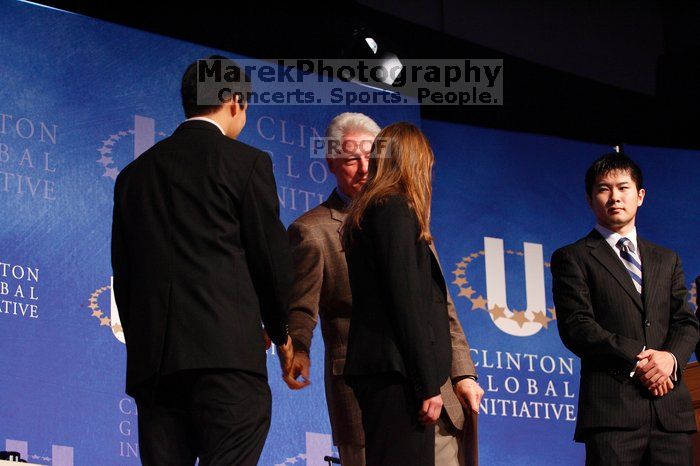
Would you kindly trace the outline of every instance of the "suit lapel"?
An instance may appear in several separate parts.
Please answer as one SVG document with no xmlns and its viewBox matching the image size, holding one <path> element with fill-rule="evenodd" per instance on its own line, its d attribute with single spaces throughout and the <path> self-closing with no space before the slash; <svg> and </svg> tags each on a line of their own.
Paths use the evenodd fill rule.
<svg viewBox="0 0 700 466">
<path fill-rule="evenodd" d="M 328 208 L 332 219 L 338 222 L 337 231 L 339 235 L 342 245 L 342 229 L 343 223 L 347 215 L 345 211 L 345 206 L 342 200 L 334 190 L 329 197 L 325 204 Z"/>
<path fill-rule="evenodd" d="M 441 289 L 446 294 L 447 291 L 443 273 L 439 260 L 436 249 L 433 242 L 429 246 L 429 248 L 433 265 L 432 267 L 434 271 L 433 276 L 437 279 Z"/>
<path fill-rule="evenodd" d="M 644 311 L 642 300 L 634 285 L 629 273 L 617 255 L 598 231 L 594 229 L 587 237 L 587 245 L 591 249 L 590 254 L 610 273 L 633 300 L 640 310 Z"/>
<path fill-rule="evenodd" d="M 639 253 L 642 263 L 642 282 L 643 298 L 645 309 L 654 309 L 651 305 L 655 297 L 656 291 L 656 286 L 659 269 L 659 256 L 653 246 L 645 240 L 638 238 L 637 243 L 638 243 Z"/>
</svg>

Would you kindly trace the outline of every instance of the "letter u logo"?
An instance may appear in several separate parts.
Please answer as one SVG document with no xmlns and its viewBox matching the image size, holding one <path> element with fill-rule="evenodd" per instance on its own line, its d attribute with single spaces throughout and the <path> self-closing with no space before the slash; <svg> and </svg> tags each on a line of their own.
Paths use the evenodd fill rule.
<svg viewBox="0 0 700 466">
<path fill-rule="evenodd" d="M 523 311 L 516 310 L 508 306 L 503 239 L 484 237 L 484 246 L 485 268 L 487 291 L 487 305 L 492 321 L 502 331 L 511 335 L 525 337 L 534 335 L 544 327 L 547 328 L 551 318 L 547 316 L 547 312 L 545 292 L 544 266 L 542 245 L 533 243 L 523 243 L 523 251 L 525 274 L 527 308 Z"/>
</svg>

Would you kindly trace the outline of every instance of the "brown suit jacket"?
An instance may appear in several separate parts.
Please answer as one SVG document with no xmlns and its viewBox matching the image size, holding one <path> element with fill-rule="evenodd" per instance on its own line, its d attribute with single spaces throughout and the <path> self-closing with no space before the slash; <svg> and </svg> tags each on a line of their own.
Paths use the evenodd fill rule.
<svg viewBox="0 0 700 466">
<path fill-rule="evenodd" d="M 301 216 L 289 226 L 288 232 L 293 251 L 295 278 L 290 306 L 289 331 L 296 349 L 309 352 L 311 345 L 312 335 L 320 314 L 321 328 L 325 346 L 325 387 L 334 444 L 365 444 L 360 410 L 351 388 L 346 385 L 343 376 L 352 304 L 346 259 L 342 248 L 340 231 L 346 215 L 342 201 L 335 191 L 325 202 Z M 475 368 L 469 353 L 469 347 L 457 316 L 451 296 L 446 289 L 452 346 L 452 378 L 467 375 L 475 375 Z M 452 381 L 448 380 L 441 389 L 445 411 L 455 428 L 462 430 L 466 418 L 462 407 L 452 389 Z M 437 253 L 431 244 L 431 248 L 437 259 Z"/>
</svg>

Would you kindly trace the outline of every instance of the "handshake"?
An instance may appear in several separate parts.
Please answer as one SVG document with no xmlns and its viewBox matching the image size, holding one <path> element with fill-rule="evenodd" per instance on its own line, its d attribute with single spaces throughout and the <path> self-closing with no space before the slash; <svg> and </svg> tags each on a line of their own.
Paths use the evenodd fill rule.
<svg viewBox="0 0 700 466">
<path fill-rule="evenodd" d="M 277 346 L 278 354 L 282 372 L 282 378 L 291 390 L 297 390 L 306 387 L 311 383 L 309 378 L 310 366 L 310 361 L 308 353 L 304 351 L 297 351 L 295 352 L 292 341 L 289 335 L 285 344 Z M 271 341 L 266 332 L 264 334 L 266 350 L 271 347 Z M 303 380 L 296 380 L 300 375 Z"/>
<path fill-rule="evenodd" d="M 288 338 L 287 344 L 278 347 L 278 351 L 282 372 L 282 378 L 289 388 L 293 390 L 299 390 L 304 388 L 311 383 L 309 376 L 311 364 L 309 354 L 305 351 L 294 351 L 291 339 Z M 443 404 L 441 395 L 438 395 L 424 400 L 418 413 L 420 422 L 427 425 L 435 424 L 442 410 Z"/>
<path fill-rule="evenodd" d="M 306 351 L 294 350 L 291 338 L 284 347 L 279 347 L 279 355 L 282 372 L 282 378 L 289 388 L 293 390 L 298 390 L 304 388 L 310 384 L 310 360 L 309 355 Z M 300 376 L 301 380 L 297 380 Z"/>
<path fill-rule="evenodd" d="M 676 368 L 676 361 L 673 355 L 669 352 L 650 349 L 645 349 L 636 356 L 637 362 L 634 371 L 629 375 L 638 379 L 642 384 L 646 388 L 656 397 L 662 397 L 672 390 L 674 386 L 671 376 Z"/>
</svg>

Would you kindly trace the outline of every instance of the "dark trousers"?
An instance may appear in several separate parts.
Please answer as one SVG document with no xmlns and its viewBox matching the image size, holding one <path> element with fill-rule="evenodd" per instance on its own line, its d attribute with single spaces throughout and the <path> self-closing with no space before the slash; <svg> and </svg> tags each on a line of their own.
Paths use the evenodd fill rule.
<svg viewBox="0 0 700 466">
<path fill-rule="evenodd" d="M 178 372 L 159 379 L 154 390 L 147 394 L 137 396 L 140 457 L 143 465 L 193 466 L 197 457 L 201 466 L 257 465 L 270 426 L 271 404 L 271 394 L 266 378 L 247 372 L 232 370 L 191 370 Z"/>
<path fill-rule="evenodd" d="M 417 400 L 408 381 L 398 374 L 383 374 L 379 375 L 353 377 L 351 384 L 362 412 L 362 422 L 365 433 L 365 453 L 367 466 L 435 466 L 435 425 L 425 426 L 418 422 L 418 413 L 423 400 Z"/>
<path fill-rule="evenodd" d="M 621 465 L 638 466 L 692 466 L 693 462 L 692 452 L 691 433 L 666 432 L 659 423 L 655 411 L 650 408 L 650 422 L 635 430 L 605 429 L 593 430 L 585 434 L 586 466 L 617 466 Z"/>
</svg>

